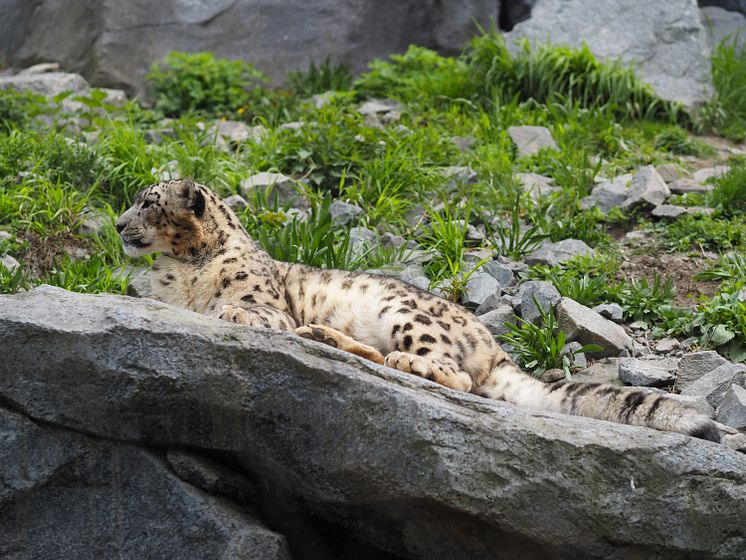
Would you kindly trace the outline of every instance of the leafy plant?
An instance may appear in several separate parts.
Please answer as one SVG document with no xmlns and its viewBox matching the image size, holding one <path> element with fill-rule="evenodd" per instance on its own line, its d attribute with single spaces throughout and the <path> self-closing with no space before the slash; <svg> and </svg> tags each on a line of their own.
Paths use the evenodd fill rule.
<svg viewBox="0 0 746 560">
<path fill-rule="evenodd" d="M 715 96 L 700 110 L 699 126 L 703 128 L 714 128 L 718 130 L 724 135 L 735 140 L 746 140 L 746 49 L 739 45 L 737 37 L 731 36 L 724 39 L 714 48 L 712 56 L 712 73 Z"/>
<path fill-rule="evenodd" d="M 597 345 L 586 345 L 572 351 L 566 350 L 566 334 L 560 330 L 552 309 L 544 310 L 534 296 L 534 303 L 540 314 L 539 324 L 526 321 L 521 318 L 517 318 L 518 324 L 507 323 L 508 332 L 498 337 L 501 341 L 511 345 L 518 356 L 520 365 L 531 372 L 534 376 L 540 377 L 546 370 L 557 368 L 562 369 L 568 379 L 570 378 L 575 355 L 580 353 L 601 351 L 601 347 Z"/>
<path fill-rule="evenodd" d="M 261 92 L 258 88 L 268 79 L 251 64 L 238 60 L 216 59 L 211 52 L 187 53 L 174 51 L 168 54 L 162 62 L 154 64 L 147 76 L 152 91 L 156 99 L 156 109 L 162 111 L 167 115 L 174 116 L 184 112 L 197 112 L 220 115 L 233 113 L 250 102 L 252 95 Z"/>
<path fill-rule="evenodd" d="M 297 95 L 306 96 L 322 93 L 329 91 L 346 91 L 352 86 L 353 78 L 349 64 L 344 63 L 333 64 L 328 56 L 324 61 L 317 66 L 312 60 L 306 72 L 296 71 L 288 72 L 288 80 L 291 88 Z"/>
<path fill-rule="evenodd" d="M 504 256 L 514 259 L 519 260 L 536 249 L 547 236 L 538 225 L 527 227 L 523 226 L 521 219 L 520 202 L 520 196 L 517 196 L 510 212 L 509 222 L 494 224 L 486 222 L 488 233 L 487 238 L 492 247 L 498 255 Z"/>
<path fill-rule="evenodd" d="M 712 200 L 714 205 L 724 214 L 730 216 L 742 213 L 746 210 L 746 160 L 741 159 L 739 160 L 734 160 L 732 165 L 728 171 L 716 180 L 716 184 L 712 194 Z"/>
<path fill-rule="evenodd" d="M 17 267 L 15 270 L 11 271 L 0 262 L 0 293 L 5 294 L 11 294 L 28 288 L 29 284 L 28 280 L 24 275 L 22 266 Z"/>
<path fill-rule="evenodd" d="M 553 268 L 541 266 L 531 268 L 531 278 L 538 278 L 552 283 L 560 294 L 588 307 L 593 307 L 609 300 L 610 286 L 610 279 L 605 275 L 592 276 L 586 273 L 579 277 L 572 272 L 559 268 Z"/>
<path fill-rule="evenodd" d="M 664 280 L 660 274 L 654 272 L 651 283 L 644 277 L 638 279 L 634 278 L 630 281 L 621 283 L 615 291 L 615 297 L 624 310 L 625 318 L 644 323 L 649 323 L 661 320 L 662 316 L 662 310 L 669 306 L 676 293 L 673 278 L 668 277 Z"/>
</svg>

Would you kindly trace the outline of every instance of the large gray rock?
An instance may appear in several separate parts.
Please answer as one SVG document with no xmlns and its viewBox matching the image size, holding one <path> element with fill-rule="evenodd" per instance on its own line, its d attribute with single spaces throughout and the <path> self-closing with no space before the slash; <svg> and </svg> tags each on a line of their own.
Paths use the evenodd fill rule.
<svg viewBox="0 0 746 560">
<path fill-rule="evenodd" d="M 653 4 L 639 0 L 537 0 L 529 20 L 519 23 L 508 36 L 509 44 L 520 38 L 528 38 L 537 44 L 566 44 L 577 47 L 586 44 L 595 55 L 604 59 L 621 59 L 625 62 L 635 64 L 641 76 L 663 98 L 680 101 L 689 106 L 696 106 L 710 98 L 712 92 L 708 38 L 701 20 L 696 0 L 670 0 Z"/>
<path fill-rule="evenodd" d="M 146 74 L 152 63 L 161 60 L 171 51 L 210 51 L 221 57 L 251 61 L 277 81 L 283 80 L 288 70 L 308 68 L 308 60 L 322 61 L 329 55 L 336 62 L 349 62 L 359 72 L 371 59 L 403 51 L 412 43 L 455 52 L 471 37 L 479 33 L 476 22 L 485 28 L 498 17 L 499 3 L 489 0 L 467 0 L 455 3 L 436 0 L 372 2 L 282 0 L 271 2 L 256 0 L 165 0 L 155 3 L 148 0 L 121 2 L 114 0 L 38 0 L 21 5 L 15 0 L 4 0 L 13 4 L 10 16 L 16 19 L 1 26 L 12 30 L 12 37 L 0 37 L 0 46 L 5 57 L 16 65 L 23 66 L 39 61 L 58 61 L 66 69 L 84 73 L 95 85 L 115 85 L 143 95 Z"/>
<path fill-rule="evenodd" d="M 734 11 L 730 11 L 717 6 L 704 6 L 701 10 L 702 18 L 706 28 L 710 42 L 710 47 L 715 48 L 721 41 L 727 37 L 731 38 L 740 49 L 746 46 L 746 17 L 741 13 Z M 744 6 L 746 9 L 746 2 Z"/>
<path fill-rule="evenodd" d="M 172 472 L 159 454 L 142 446 L 116 442 L 34 422 L 22 414 L 0 407 L 0 530 L 0 557 L 19 559 L 54 558 L 217 558 L 228 559 L 251 558 L 290 559 L 284 538 L 269 530 L 237 503 L 210 495 L 182 481 Z"/>
<path fill-rule="evenodd" d="M 556 308 L 557 319 L 561 330 L 566 333 L 568 341 L 577 341 L 584 345 L 589 344 L 597 344 L 603 349 L 593 355 L 599 357 L 616 356 L 625 349 L 632 347 L 632 340 L 621 326 L 603 317 L 598 313 L 587 307 L 582 305 L 567 297 L 563 297 Z"/>
<path fill-rule="evenodd" d="M 681 435 L 544 412 L 532 412 L 439 387 L 434 384 L 285 333 L 244 328 L 155 302 L 103 295 L 75 295 L 59 289 L 45 288 L 14 296 L 0 296 L 0 330 L 5 358 L 0 363 L 0 399 L 35 420 L 55 425 L 54 430 L 83 430 L 94 436 L 148 445 L 143 462 L 165 447 L 203 449 L 301 500 L 302 507 L 330 526 L 343 527 L 366 544 L 404 557 L 455 559 L 625 558 L 632 549 L 639 557 L 694 558 L 735 558 L 746 555 L 746 457 L 720 446 Z M 20 456 L 0 455 L 16 468 L 36 468 L 54 442 L 25 446 Z M 48 541 L 64 513 L 40 535 Z M 157 499 L 145 503 L 164 516 Z M 122 477 L 138 489 L 139 478 Z M 190 524 L 175 528 L 177 534 L 192 528 Z M 83 539 L 86 530 L 74 526 Z M 135 500 L 121 493 L 118 500 Z"/>
</svg>

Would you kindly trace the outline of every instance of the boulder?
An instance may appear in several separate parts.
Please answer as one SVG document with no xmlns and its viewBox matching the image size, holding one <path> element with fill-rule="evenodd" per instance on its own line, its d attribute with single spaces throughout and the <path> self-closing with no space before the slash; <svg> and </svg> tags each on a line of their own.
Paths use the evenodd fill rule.
<svg viewBox="0 0 746 560">
<path fill-rule="evenodd" d="M 568 341 L 577 341 L 584 345 L 589 344 L 597 344 L 603 349 L 593 355 L 599 357 L 616 356 L 626 349 L 632 347 L 632 340 L 621 326 L 603 317 L 591 309 L 578 303 L 568 297 L 563 297 L 555 309 L 560 329 L 566 333 Z"/>
<path fill-rule="evenodd" d="M 556 242 L 547 242 L 524 258 L 525 262 L 530 266 L 542 265 L 555 266 L 559 265 L 578 256 L 595 256 L 595 251 L 581 240 L 573 239 L 567 239 Z"/>
<path fill-rule="evenodd" d="M 651 387 L 663 387 L 672 385 L 675 380 L 675 376 L 667 370 L 649 362 L 632 358 L 620 360 L 618 373 L 621 381 L 627 385 Z"/>
<path fill-rule="evenodd" d="M 746 2 L 744 2 L 740 13 L 736 11 L 730 11 L 717 6 L 703 6 L 701 9 L 702 19 L 705 25 L 710 43 L 711 49 L 714 49 L 721 41 L 727 37 L 734 41 L 737 47 L 743 49 L 746 45 L 746 18 L 743 13 L 746 12 Z"/>
<path fill-rule="evenodd" d="M 638 173 L 634 175 L 631 181 L 627 197 L 622 204 L 622 208 L 630 210 L 638 207 L 648 210 L 652 209 L 664 203 L 671 193 L 670 189 L 653 166 L 646 166 L 639 169 Z"/>
<path fill-rule="evenodd" d="M 655 4 L 654 9 L 648 3 L 637 0 L 537 0 L 530 19 L 519 24 L 508 35 L 508 45 L 515 45 L 517 40 L 527 38 L 535 44 L 565 44 L 578 47 L 584 44 L 598 57 L 609 60 L 620 59 L 627 64 L 635 64 L 639 74 L 662 98 L 683 102 L 688 107 L 698 106 L 710 98 L 713 90 L 710 72 L 710 52 L 707 34 L 701 21 L 697 0 L 670 0 Z"/>
<path fill-rule="evenodd" d="M 489 0 L 466 0 L 456 3 L 445 3 L 438 0 L 409 0 L 381 3 L 322 0 L 311 3 L 301 0 L 262 2 L 255 0 L 164 0 L 154 5 L 150 0 L 134 0 L 124 3 L 107 0 L 36 0 L 31 3 L 5 0 L 0 28 L 0 48 L 6 59 L 18 67 L 44 61 L 57 61 L 66 69 L 83 73 L 95 84 L 122 87 L 141 96 L 145 93 L 145 76 L 152 64 L 163 59 L 170 51 L 212 51 L 219 57 L 251 61 L 278 83 L 285 79 L 288 70 L 306 70 L 310 60 L 320 62 L 330 56 L 334 62 L 348 62 L 357 73 L 364 70 L 370 60 L 405 50 L 412 43 L 456 53 L 466 41 L 498 18 L 499 3 Z M 14 21 L 7 23 L 5 4 L 9 1 L 15 6 L 9 12 Z M 9 32 L 11 37 L 5 38 L 3 31 Z"/>
<path fill-rule="evenodd" d="M 5 480 L 11 467 L 26 479 L 58 456 L 55 450 L 71 432 L 134 450 L 134 457 L 104 455 L 100 470 L 118 473 L 123 490 L 113 494 L 94 484 L 88 484 L 90 512 L 104 511 L 92 524 L 109 529 L 121 522 L 141 529 L 132 539 L 113 541 L 107 556 L 126 556 L 124 547 L 152 541 L 153 524 L 141 525 L 154 510 L 174 542 L 187 532 L 198 540 L 182 545 L 200 547 L 206 524 L 168 522 L 174 513 L 161 507 L 181 498 L 199 506 L 201 519 L 214 519 L 214 508 L 197 489 L 184 496 L 183 485 L 165 473 L 158 476 L 175 490 L 171 497 L 155 494 L 143 473 L 157 471 L 165 450 L 183 447 L 229 464 L 271 489 L 291 495 L 299 508 L 322 522 L 329 539 L 343 531 L 364 545 L 399 557 L 456 559 L 519 558 L 618 558 L 632 550 L 638 557 L 695 558 L 733 558 L 746 556 L 746 457 L 722 446 L 676 434 L 539 411 L 534 412 L 442 388 L 429 381 L 380 366 L 290 334 L 226 323 L 158 302 L 106 295 L 81 295 L 47 287 L 14 296 L 0 296 L 0 330 L 5 358 L 0 364 L 0 399 L 34 422 L 49 426 L 50 441 L 31 441 L 13 455 L 3 452 Z M 39 527 L 30 546 L 75 546 L 53 537 L 71 517 L 69 502 L 59 497 L 71 475 L 86 479 L 90 467 L 80 461 L 81 469 L 70 468 L 60 484 L 47 477 L 50 492 L 37 483 L 40 507 L 25 506 L 34 492 L 0 485 L 24 520 L 3 530 L 3 540 L 27 538 L 27 527 Z M 130 515 L 116 516 L 105 511 L 131 503 L 141 505 Z M 87 539 L 88 525 L 68 523 L 77 539 Z M 235 542 L 245 534 L 237 521 L 224 537 Z M 180 541 L 159 557 L 182 557 Z M 10 428 L 0 440 L 3 448 L 20 428 Z M 217 526 L 226 526 L 234 517 L 225 517 Z M 208 552 L 190 557 L 222 557 Z M 28 557 L 59 557 L 54 553 Z M 293 539 L 287 541 L 295 557 Z"/>
<path fill-rule="evenodd" d="M 555 307 L 562 297 L 555 286 L 549 282 L 543 281 L 528 281 L 522 285 L 520 305 L 520 314 L 521 318 L 528 322 L 539 323 L 541 315 L 539 307 L 545 312 Z"/>
<path fill-rule="evenodd" d="M 223 199 L 224 203 L 237 213 L 241 213 L 249 207 L 248 201 L 240 195 L 235 194 Z"/>
<path fill-rule="evenodd" d="M 497 280 L 501 287 L 505 288 L 510 286 L 515 282 L 515 277 L 512 269 L 508 266 L 496 260 L 491 260 L 486 262 L 481 266 L 481 270 L 485 271 Z"/>
<path fill-rule="evenodd" d="M 558 147 L 551 135 L 551 133 L 546 127 L 538 126 L 510 126 L 507 131 L 516 146 L 519 156 L 530 156 L 545 148 L 557 149 Z"/>
<path fill-rule="evenodd" d="M 132 558 L 247 558 L 290 559 L 285 537 L 271 531 L 237 502 L 213 496 L 181 480 L 171 470 L 160 453 L 144 446 L 117 442 L 69 428 L 61 429 L 31 420 L 25 415 L 0 406 L 0 455 L 4 459 L 0 473 L 0 555 L 4 558 L 62 558 L 93 559 L 105 557 Z"/>
</svg>

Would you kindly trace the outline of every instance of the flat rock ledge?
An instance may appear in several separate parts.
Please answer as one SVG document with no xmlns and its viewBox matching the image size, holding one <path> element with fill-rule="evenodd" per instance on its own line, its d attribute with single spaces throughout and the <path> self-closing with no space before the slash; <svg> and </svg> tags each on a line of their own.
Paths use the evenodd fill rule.
<svg viewBox="0 0 746 560">
<path fill-rule="evenodd" d="M 204 558 L 285 557 L 285 541 L 292 558 L 326 558 L 337 552 L 329 534 L 342 534 L 359 549 L 408 558 L 681 558 L 744 558 L 746 549 L 746 456 L 715 444 L 673 434 L 574 417 L 525 410 L 459 393 L 287 334 L 229 324 L 150 300 L 104 295 L 81 295 L 43 286 L 29 293 L 0 297 L 0 336 L 5 357 L 0 364 L 0 532 L 13 549 L 2 551 L 14 558 L 40 557 L 37 542 L 81 542 L 74 557 L 89 558 L 106 550 L 111 556 L 136 557 L 139 551 L 125 550 L 125 536 L 169 540 L 169 554 L 185 558 L 202 533 L 174 529 L 178 524 L 160 521 L 175 511 L 198 510 L 199 529 L 226 539 Z M 164 466 L 167 451 L 185 448 L 233 468 L 258 488 L 271 488 L 272 504 L 213 496 L 192 488 Z M 80 538 L 82 527 L 70 521 L 95 506 L 109 529 L 88 542 Z M 165 512 L 151 502 L 150 513 L 126 515 L 137 510 L 138 498 L 152 495 L 153 500 L 179 503 Z M 61 464 L 69 477 L 52 476 L 38 465 Z M 292 512 L 309 514 L 292 527 L 282 523 Z M 238 502 L 258 511 L 256 520 L 238 510 Z M 68 507 L 43 508 L 49 496 Z M 82 445 L 97 449 L 95 455 L 74 452 Z M 267 553 L 246 555 L 253 542 Z M 79 485 L 60 483 L 75 477 Z M 81 484 L 88 493 L 79 500 Z"/>
</svg>

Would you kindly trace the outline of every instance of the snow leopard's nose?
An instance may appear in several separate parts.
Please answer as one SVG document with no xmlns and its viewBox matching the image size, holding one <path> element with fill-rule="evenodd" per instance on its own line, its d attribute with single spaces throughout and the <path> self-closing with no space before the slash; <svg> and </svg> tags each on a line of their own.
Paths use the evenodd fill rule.
<svg viewBox="0 0 746 560">
<path fill-rule="evenodd" d="M 121 222 L 118 220 L 115 224 L 116 229 L 119 234 L 123 231 L 126 226 L 126 224 Z"/>
</svg>

